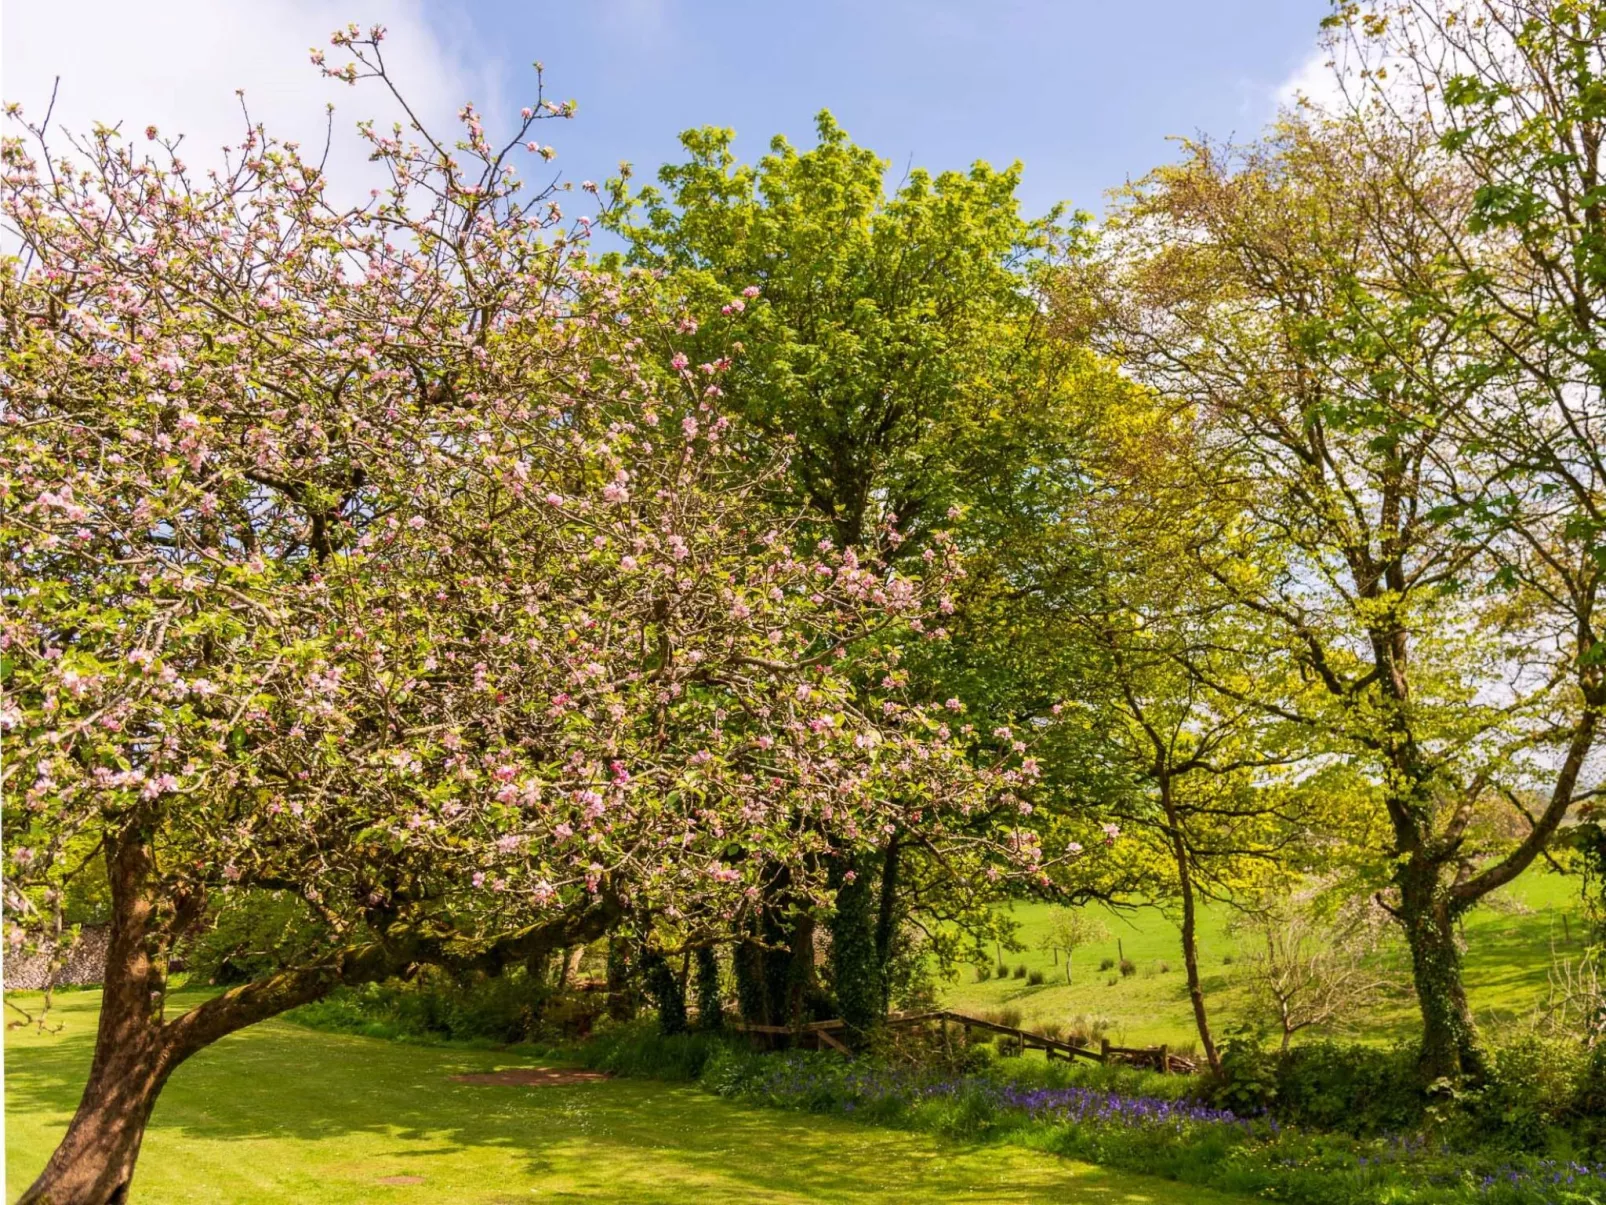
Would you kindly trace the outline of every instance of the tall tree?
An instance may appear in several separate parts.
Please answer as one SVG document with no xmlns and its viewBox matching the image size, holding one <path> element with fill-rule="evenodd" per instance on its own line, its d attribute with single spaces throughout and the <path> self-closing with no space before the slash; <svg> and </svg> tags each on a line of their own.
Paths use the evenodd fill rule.
<svg viewBox="0 0 1606 1205">
<path fill-rule="evenodd" d="M 1247 690 L 1192 666 L 1213 689 L 1296 723 L 1369 766 L 1373 793 L 1389 823 L 1379 863 L 1410 950 L 1424 1025 L 1423 1070 L 1429 1078 L 1479 1071 L 1481 1059 L 1462 981 L 1455 920 L 1475 901 L 1528 866 L 1553 831 L 1554 818 L 1536 825 L 1528 841 L 1501 844 L 1478 821 L 1545 772 L 1540 755 L 1561 731 L 1590 735 L 1563 720 L 1571 696 L 1553 645 L 1543 592 L 1507 570 L 1518 542 L 1467 517 L 1486 512 L 1509 492 L 1500 460 L 1466 433 L 1489 391 L 1488 334 L 1467 323 L 1461 310 L 1422 302 L 1459 273 L 1445 253 L 1444 231 L 1469 219 L 1474 192 L 1417 126 L 1396 125 L 1385 135 L 1361 123 L 1311 117 L 1286 121 L 1266 142 L 1237 153 L 1196 145 L 1183 165 L 1157 173 L 1136 190 L 1111 229 L 1110 343 L 1154 389 L 1200 416 L 1200 483 L 1236 482 L 1245 505 L 1227 522 L 1201 521 L 1190 554 L 1197 569 L 1236 611 L 1276 669 Z M 1564 767 L 1552 785 L 1570 803 L 1576 773 Z"/>
<path fill-rule="evenodd" d="M 657 184 L 630 194 L 628 177 L 615 181 L 607 225 L 627 242 L 618 262 L 654 273 L 669 296 L 742 315 L 741 353 L 717 381 L 715 402 L 760 439 L 759 455 L 785 455 L 791 503 L 806 507 L 837 546 L 855 547 L 895 516 L 903 535 L 948 531 L 971 560 L 965 590 L 944 606 L 963 612 L 991 578 L 990 545 L 1016 522 L 1035 478 L 1073 449 L 1080 427 L 1079 382 L 1095 373 L 1085 352 L 1048 337 L 1040 285 L 1059 253 L 1079 239 L 1080 217 L 1063 223 L 1060 209 L 1032 222 L 1019 214 L 1019 165 L 1000 172 L 980 162 L 964 173 L 911 170 L 890 190 L 886 162 L 853 142 L 828 113 L 821 113 L 815 146 L 802 151 L 778 137 L 756 165 L 736 161 L 730 130 L 703 128 L 682 134 L 688 160 L 661 168 Z M 836 866 L 839 888 L 833 929 L 844 945 L 832 968 L 841 1005 L 860 1019 L 886 1008 L 889 963 L 915 898 L 942 915 L 990 924 L 982 896 L 908 833 L 885 832 L 874 857 Z M 1012 706 L 978 708 L 985 721 L 969 734 L 983 759 L 1013 750 L 988 735 L 1019 713 L 1020 691 L 1004 689 L 1003 640 L 996 639 L 984 673 L 957 673 L 947 642 L 910 649 L 903 668 L 918 695 L 941 702 L 981 683 Z M 685 334 L 688 380 L 722 363 L 718 326 Z M 1052 701 L 1037 691 L 1030 703 L 1044 714 Z"/>
<path fill-rule="evenodd" d="M 1186 552 L 1204 513 L 1222 519 L 1241 501 L 1229 481 L 1201 493 L 1195 473 L 1194 424 L 1142 389 L 1126 389 L 1098 414 L 1090 447 L 1069 484 L 1057 523 L 1042 525 L 1043 562 L 1062 546 L 1076 549 L 1077 572 L 1041 580 L 1031 606 L 1062 647 L 1077 650 L 1071 675 L 1061 682 L 1081 748 L 1071 771 L 1111 830 L 1124 831 L 1133 842 L 1120 866 L 1125 876 L 1148 872 L 1139 893 L 1149 903 L 1175 907 L 1191 1004 L 1204 1055 L 1213 1068 L 1219 1063 L 1203 988 L 1197 937 L 1199 905 L 1204 898 L 1230 900 L 1300 871 L 1310 832 L 1324 820 L 1312 811 L 1309 789 L 1291 790 L 1280 772 L 1305 752 L 1287 722 L 1205 685 L 1198 671 L 1242 685 L 1268 668 L 1236 626 L 1234 612 L 1200 584 Z"/>
<path fill-rule="evenodd" d="M 704 306 L 746 309 L 740 362 L 720 382 L 725 404 L 767 437 L 792 440 L 790 473 L 797 496 L 825 520 L 838 543 L 852 547 L 893 514 L 907 535 L 947 523 L 948 508 L 974 496 L 977 476 L 999 457 L 1011 423 L 1050 421 L 1068 353 L 1046 336 L 1038 284 L 1060 249 L 1079 235 L 1080 219 L 1063 226 L 1059 209 L 1034 222 L 1019 215 L 1019 164 L 1000 172 L 981 162 L 967 172 L 910 170 L 891 193 L 886 186 L 888 163 L 852 141 L 829 113 L 816 118 L 817 145 L 802 152 L 779 136 L 756 166 L 737 163 L 732 130 L 704 127 L 681 135 L 689 159 L 659 169 L 659 185 L 628 193 L 628 176 L 616 182 L 607 225 L 627 240 L 626 263 L 668 276 L 671 288 Z M 725 353 L 715 329 L 687 339 L 697 361 L 714 362 Z"/>
</svg>

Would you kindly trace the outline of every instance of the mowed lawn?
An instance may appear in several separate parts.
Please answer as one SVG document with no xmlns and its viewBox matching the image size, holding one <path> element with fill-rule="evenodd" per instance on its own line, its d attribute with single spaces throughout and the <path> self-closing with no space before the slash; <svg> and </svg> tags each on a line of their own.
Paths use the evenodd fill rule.
<svg viewBox="0 0 1606 1205">
<path fill-rule="evenodd" d="M 1070 985 L 1065 985 L 1065 964 L 1040 948 L 1054 910 L 1045 904 L 1021 904 L 1012 910 L 1024 951 L 1002 953 L 1005 964 L 1044 972 L 1045 983 L 1031 987 L 1025 978 L 975 980 L 969 967 L 943 993 L 944 1006 L 972 1013 L 1018 1007 L 1027 1026 L 1036 1021 L 1103 1017 L 1116 1044 L 1185 1046 L 1197 1038 L 1187 993 L 1176 923 L 1155 908 L 1111 914 L 1090 906 L 1104 921 L 1111 937 L 1076 952 Z M 1496 1026 L 1525 1018 L 1547 1001 L 1552 955 L 1579 957 L 1587 934 L 1578 879 L 1535 869 L 1500 893 L 1497 905 L 1477 909 L 1466 918 L 1465 974 L 1471 1003 L 1480 1023 Z M 1253 937 L 1229 932 L 1230 910 L 1207 905 L 1198 924 L 1202 979 L 1219 1037 L 1246 1010 L 1241 960 Z M 1369 1010 L 1362 1027 L 1347 1036 L 1374 1042 L 1410 1040 L 1419 1023 L 1401 948 L 1391 953 L 1399 989 L 1379 1007 Z M 1131 978 L 1098 967 L 1103 959 L 1117 960 L 1122 953 L 1137 967 Z"/>
<path fill-rule="evenodd" d="M 418 1046 L 315 1032 L 277 1021 L 232 1036 L 178 1069 L 157 1106 L 134 1184 L 133 1200 L 151 1205 L 282 1205 L 286 1202 L 498 1205 L 537 1201 L 684 1202 L 1059 1202 L 1088 1205 L 1226 1205 L 1231 1199 L 1198 1189 L 1100 1169 L 1005 1145 L 962 1145 L 927 1136 L 858 1126 L 842 1120 L 739 1106 L 687 1087 L 626 1080 L 540 1087 L 467 1085 L 448 1077 L 520 1065 L 513 1053 Z M 11 1030 L 5 1036 L 6 1194 L 14 1200 L 41 1167 L 70 1117 L 90 1061 L 99 993 L 61 995 L 52 1017 L 60 1033 Z"/>
</svg>

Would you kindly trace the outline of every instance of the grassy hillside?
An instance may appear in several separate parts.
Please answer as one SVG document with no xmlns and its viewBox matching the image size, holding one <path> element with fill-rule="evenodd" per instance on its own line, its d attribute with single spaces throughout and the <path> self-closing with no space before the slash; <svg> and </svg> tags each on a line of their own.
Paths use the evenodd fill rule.
<svg viewBox="0 0 1606 1205">
<path fill-rule="evenodd" d="M 1153 908 L 1117 913 L 1100 910 L 1111 939 L 1077 950 L 1070 984 L 1066 985 L 1064 962 L 1039 948 L 1054 909 L 1044 904 L 1019 904 L 1012 909 L 1022 950 L 1002 952 L 1005 963 L 1043 972 L 1045 984 L 1031 987 L 1024 978 L 976 980 L 968 968 L 941 993 L 946 1007 L 973 1012 L 1018 1008 L 1026 1022 L 1092 1017 L 1107 1020 L 1111 1039 L 1119 1044 L 1145 1045 L 1165 1042 L 1181 1048 L 1196 1039 L 1174 919 Z M 1497 1024 L 1528 1016 L 1546 1000 L 1553 945 L 1557 953 L 1581 949 L 1582 910 L 1577 879 L 1532 871 L 1506 890 L 1499 905 L 1479 908 L 1466 919 L 1466 977 L 1474 1011 L 1482 1022 Z M 1217 1035 L 1225 1034 L 1243 1010 L 1244 995 L 1237 969 L 1241 941 L 1227 932 L 1229 910 L 1207 906 L 1200 920 L 1199 941 L 1204 984 Z M 1409 1037 L 1416 1023 L 1415 1004 L 1408 990 L 1402 951 L 1391 952 L 1403 987 L 1351 1037 L 1384 1042 Z M 1123 979 L 1115 969 L 1099 971 L 1102 959 L 1118 960 L 1122 953 L 1138 967 L 1135 975 Z"/>
<path fill-rule="evenodd" d="M 178 1070 L 157 1105 L 134 1184 L 134 1200 L 152 1205 L 245 1205 L 451 1202 L 484 1205 L 551 1199 L 666 1204 L 693 1201 L 887 1203 L 921 1200 L 976 1200 L 1002 1205 L 1040 1201 L 1082 1205 L 1222 1205 L 1235 1199 L 1143 1176 L 1114 1172 L 1011 1146 L 959 1144 L 924 1134 L 862 1128 L 844 1119 L 742 1107 L 691 1088 L 627 1079 L 553 1087 L 455 1083 L 449 1076 L 518 1065 L 517 1054 L 412 1045 L 314 1032 L 282 1022 L 255 1027 L 209 1048 Z M 14 1030 L 5 1034 L 6 1192 L 13 1200 L 42 1166 L 70 1117 L 89 1066 L 100 993 L 74 992 L 60 997 L 59 1034 Z"/>
</svg>

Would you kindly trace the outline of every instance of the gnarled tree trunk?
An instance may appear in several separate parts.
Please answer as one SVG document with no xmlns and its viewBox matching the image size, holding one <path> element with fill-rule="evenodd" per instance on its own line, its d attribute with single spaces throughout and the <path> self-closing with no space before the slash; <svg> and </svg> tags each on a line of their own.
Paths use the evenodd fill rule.
<svg viewBox="0 0 1606 1205">
<path fill-rule="evenodd" d="M 156 1101 L 170 1074 L 188 1057 L 230 1033 L 322 997 L 338 986 L 380 980 L 421 962 L 483 969 L 597 938 L 620 919 L 623 907 L 611 895 L 545 922 L 503 936 L 468 953 L 458 952 L 451 936 L 407 930 L 388 940 L 334 951 L 320 961 L 222 992 L 171 1021 L 163 1018 L 168 956 L 175 943 L 201 915 L 204 901 L 198 896 L 174 897 L 161 885 L 148 835 L 134 825 L 106 842 L 106 864 L 113 905 L 99 1028 L 91 1073 L 67 1133 L 34 1183 L 19 1199 L 19 1205 L 121 1205 L 126 1202 L 144 1134 Z"/>
<path fill-rule="evenodd" d="M 1449 891 L 1440 887 L 1440 868 L 1421 857 L 1407 862 L 1400 875 L 1401 900 L 1398 915 L 1411 954 L 1413 978 L 1423 1023 L 1420 1071 L 1427 1081 L 1482 1075 L 1485 1068 L 1463 982 L 1461 953 L 1455 938 L 1456 913 Z"/>
<path fill-rule="evenodd" d="M 160 1090 L 182 1055 L 165 1029 L 160 1012 L 165 986 L 166 946 L 150 940 L 157 923 L 157 904 L 150 889 L 153 873 L 151 850 L 139 832 L 130 830 L 108 844 L 106 860 L 113 905 L 97 1041 L 90 1075 L 67 1133 L 32 1186 L 20 1197 L 20 1205 L 105 1205 L 126 1200 L 145 1129 Z"/>
</svg>

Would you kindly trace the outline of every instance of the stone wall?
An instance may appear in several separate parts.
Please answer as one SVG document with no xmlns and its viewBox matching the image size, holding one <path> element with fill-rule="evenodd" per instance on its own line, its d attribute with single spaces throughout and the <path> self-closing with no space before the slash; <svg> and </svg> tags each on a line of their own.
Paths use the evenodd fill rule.
<svg viewBox="0 0 1606 1205">
<path fill-rule="evenodd" d="M 108 937 L 106 926 L 86 926 L 81 929 L 79 937 L 69 951 L 65 963 L 56 976 L 55 985 L 83 985 L 100 983 L 103 978 Z M 4 990 L 41 990 L 46 987 L 50 960 L 43 955 L 5 957 L 0 970 Z"/>
</svg>

